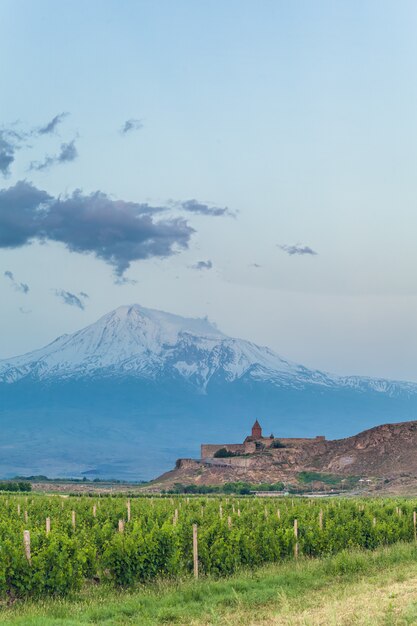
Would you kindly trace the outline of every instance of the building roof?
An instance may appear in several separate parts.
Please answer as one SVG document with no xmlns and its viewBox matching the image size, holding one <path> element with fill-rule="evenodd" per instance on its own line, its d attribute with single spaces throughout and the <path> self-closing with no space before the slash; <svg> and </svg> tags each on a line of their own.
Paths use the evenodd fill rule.
<svg viewBox="0 0 417 626">
<path fill-rule="evenodd" d="M 256 419 L 255 423 L 254 423 L 252 428 L 257 427 L 261 428 L 260 427 L 260 425 L 257 419 Z"/>
</svg>

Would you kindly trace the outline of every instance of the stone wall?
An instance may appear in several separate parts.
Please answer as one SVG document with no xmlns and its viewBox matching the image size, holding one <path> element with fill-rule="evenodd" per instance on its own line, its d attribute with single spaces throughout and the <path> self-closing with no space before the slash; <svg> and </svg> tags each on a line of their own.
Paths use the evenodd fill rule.
<svg viewBox="0 0 417 626">
<path fill-rule="evenodd" d="M 199 461 L 194 460 L 194 459 L 185 458 L 181 458 L 176 461 L 176 469 L 194 469 L 198 467 L 200 465 Z"/>
<path fill-rule="evenodd" d="M 245 454 L 252 454 L 256 452 L 256 442 L 250 437 L 248 437 L 243 444 L 230 444 L 226 443 L 216 444 L 201 444 L 201 459 L 206 459 L 214 458 L 215 453 L 222 448 L 225 448 L 229 452 Z M 314 438 L 275 438 L 273 439 L 264 437 L 258 440 L 261 443 L 267 448 L 271 447 L 274 441 L 278 440 L 286 447 L 295 448 L 308 445 L 316 444 L 325 441 L 325 437 L 321 436 L 318 436 Z"/>
<path fill-rule="evenodd" d="M 201 444 L 201 459 L 209 458 L 213 458 L 215 453 L 220 449 L 223 448 L 230 452 L 236 453 L 236 452 L 244 454 L 245 452 L 245 444 L 230 444 L 225 443 L 221 444 Z"/>
</svg>

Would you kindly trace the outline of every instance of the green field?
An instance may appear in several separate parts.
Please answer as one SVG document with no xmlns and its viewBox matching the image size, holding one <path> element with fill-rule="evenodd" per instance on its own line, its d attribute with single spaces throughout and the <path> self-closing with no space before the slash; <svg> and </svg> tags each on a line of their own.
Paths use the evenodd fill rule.
<svg viewBox="0 0 417 626">
<path fill-rule="evenodd" d="M 161 581 L 127 590 L 118 590 L 106 585 L 85 585 L 81 591 L 68 597 L 21 601 L 0 610 L 0 623 L 18 626 L 82 626 L 93 625 L 120 626 L 128 625 L 149 626 L 172 624 L 188 626 L 254 626 L 296 626 L 352 626 L 403 626 L 417 623 L 417 548 L 412 544 L 396 544 L 370 552 L 354 550 L 319 559 L 300 558 L 297 563 L 288 562 L 260 567 L 253 571 L 244 570 L 232 576 L 215 580 L 210 576 L 197 581 L 189 579 Z"/>
<path fill-rule="evenodd" d="M 375 576 L 379 581 L 394 568 L 406 580 L 417 576 L 416 521 L 416 501 L 405 499 L 326 499 L 230 497 L 70 497 L 4 494 L 0 496 L 0 589 L 3 623 L 66 624 L 97 623 L 120 624 L 193 623 L 239 623 L 215 621 L 222 615 L 244 613 L 239 622 L 254 623 L 253 606 L 257 607 L 269 620 L 268 613 L 283 617 L 288 610 L 307 611 L 312 597 L 318 602 L 324 589 L 329 599 L 338 585 L 360 583 L 361 576 Z M 286 596 L 299 598 L 289 608 L 284 601 Z M 193 527 L 196 532 L 198 555 L 193 550 Z M 199 581 L 194 580 L 198 568 Z"/>
</svg>

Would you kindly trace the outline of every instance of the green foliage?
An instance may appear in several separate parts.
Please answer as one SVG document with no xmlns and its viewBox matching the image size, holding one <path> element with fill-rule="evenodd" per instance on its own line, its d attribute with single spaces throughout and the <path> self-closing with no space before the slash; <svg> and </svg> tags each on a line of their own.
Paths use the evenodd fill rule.
<svg viewBox="0 0 417 626">
<path fill-rule="evenodd" d="M 277 439 L 274 439 L 270 447 L 274 449 L 283 448 L 287 447 L 279 440 Z"/>
<path fill-rule="evenodd" d="M 237 454 L 233 452 L 228 450 L 224 447 L 219 449 L 213 454 L 214 458 L 226 458 L 233 457 L 237 456 Z"/>
<path fill-rule="evenodd" d="M 343 476 L 310 471 L 303 471 L 298 474 L 297 477 L 299 481 L 305 484 L 309 484 L 313 482 L 321 482 L 327 485 L 334 487 L 342 488 L 346 488 L 355 486 L 359 482 L 360 477 L 353 476 L 343 477 Z"/>
<path fill-rule="evenodd" d="M 22 481 L 4 481 L 0 483 L 0 491 L 19 492 L 29 492 L 33 489 L 31 483 Z"/>
<path fill-rule="evenodd" d="M 171 489 L 162 493 L 175 494 L 227 494 L 248 495 L 256 491 L 284 491 L 284 484 L 280 482 L 271 484 L 269 483 L 255 484 L 244 482 L 229 482 L 221 485 L 197 485 L 195 484 L 187 485 L 180 483 L 175 483 L 172 489 Z"/>
<path fill-rule="evenodd" d="M 283 488 L 282 483 L 254 485 L 242 482 L 210 488 L 223 490 L 224 495 L 186 497 L 181 495 L 135 498 L 130 501 L 131 518 L 128 522 L 126 498 L 122 496 L 61 498 L 52 496 L 0 494 L 0 598 L 63 596 L 74 592 L 88 580 L 109 581 L 119 587 L 127 587 L 161 578 L 191 576 L 193 571 L 192 525 L 197 524 L 200 573 L 215 576 L 229 575 L 243 567 L 255 568 L 261 564 L 293 559 L 295 546 L 294 519 L 298 522 L 298 546 L 300 554 L 310 557 L 338 555 L 332 562 L 335 574 L 360 571 L 366 561 L 365 557 L 350 558 L 350 550 L 358 548 L 370 550 L 398 542 L 414 542 L 413 512 L 417 503 L 406 499 L 390 500 L 334 499 L 309 500 L 289 497 L 243 497 L 247 491 L 277 491 Z M 31 563 L 26 558 L 23 542 L 23 530 L 29 530 L 31 541 Z M 51 531 L 46 534 L 45 517 L 51 519 Z M 124 532 L 118 532 L 119 520 L 124 520 Z M 72 525 L 72 510 L 76 513 L 76 525 Z"/>
</svg>

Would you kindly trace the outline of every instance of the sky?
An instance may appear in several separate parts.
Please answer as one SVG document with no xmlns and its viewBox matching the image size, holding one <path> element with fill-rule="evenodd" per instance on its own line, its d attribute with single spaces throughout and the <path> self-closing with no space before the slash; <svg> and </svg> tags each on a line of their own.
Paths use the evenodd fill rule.
<svg viewBox="0 0 417 626">
<path fill-rule="evenodd" d="M 378 376 L 417 381 L 417 37 L 417 4 L 410 0 L 395 1 L 173 0 L 74 0 L 57 3 L 51 0 L 0 0 L 0 303 L 0 359 L 27 352 L 90 323 L 119 305 L 135 303 L 187 316 L 207 316 L 227 334 L 269 346 L 284 357 L 334 373 Z"/>
</svg>

